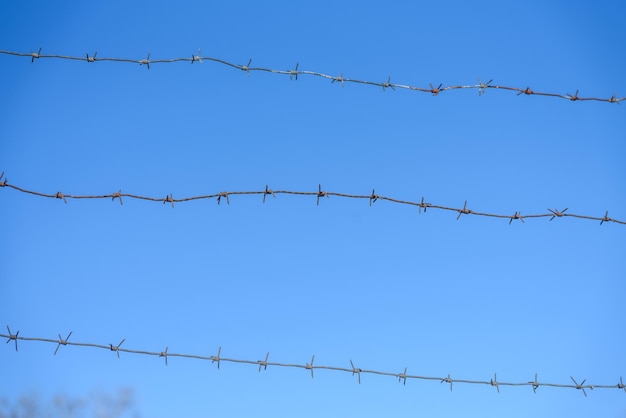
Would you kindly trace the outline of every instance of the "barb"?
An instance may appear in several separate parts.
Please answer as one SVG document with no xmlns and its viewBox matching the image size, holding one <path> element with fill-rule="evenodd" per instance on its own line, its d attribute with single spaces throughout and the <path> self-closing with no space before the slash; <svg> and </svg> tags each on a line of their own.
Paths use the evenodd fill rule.
<svg viewBox="0 0 626 418">
<path fill-rule="evenodd" d="M 72 335 L 72 331 L 70 331 L 68 335 L 65 339 L 62 339 L 61 334 L 58 334 L 59 338 L 57 347 L 54 352 L 55 357 L 61 345 L 67 345 L 69 337 Z"/>
<path fill-rule="evenodd" d="M 585 397 L 587 397 L 587 393 L 585 392 L 585 388 L 588 388 L 592 390 L 595 388 L 593 387 L 595 386 L 591 385 L 584 386 L 586 379 L 582 380 L 583 381 L 579 384 L 571 375 L 570 378 L 574 383 L 576 388 L 577 389 L 582 390 L 583 393 Z"/>
<path fill-rule="evenodd" d="M 311 377 L 314 378 L 313 366 L 314 358 L 315 360 L 315 355 L 313 355 L 311 361 L 311 363 L 307 363 L 305 364 L 305 368 L 311 372 Z M 622 383 L 621 388 L 625 387 L 624 386 Z M 621 382 L 621 375 L 620 377 L 620 384 Z M 624 389 L 625 390 L 626 392 L 626 389 Z"/>
<path fill-rule="evenodd" d="M 490 384 L 495 387 L 496 387 L 498 393 L 500 393 L 500 391 L 499 387 L 500 383 L 497 380 L 497 375 L 498 374 L 494 373 L 494 377 L 495 378 L 491 379 Z"/>
<path fill-rule="evenodd" d="M 271 353 L 267 352 L 265 359 L 266 360 L 259 360 L 256 362 L 260 365 L 259 366 L 258 372 L 260 372 L 263 367 L 263 370 L 267 370 L 267 367 L 269 363 L 268 361 L 269 355 Z"/>
<path fill-rule="evenodd" d="M 112 351 L 116 352 L 118 358 L 120 358 L 119 351 L 120 353 L 120 346 L 125 342 L 125 338 L 121 340 L 121 341 L 118 345 L 114 346 L 114 345 L 110 343 L 109 345 L 109 349 Z M 124 349 L 123 351 L 125 351 Z"/>
<path fill-rule="evenodd" d="M 409 201 L 377 194 L 373 188 L 371 194 L 361 195 L 324 191 L 318 184 L 318 191 L 272 190 L 267 184 L 264 189 L 256 191 L 239 191 L 221 192 L 213 194 L 192 196 L 180 198 L 173 198 L 173 194 L 169 194 L 162 198 L 146 196 L 119 192 L 102 195 L 76 195 L 59 193 L 49 194 L 27 189 L 8 183 L 6 178 L 2 181 L 3 172 L 0 176 L 0 188 L 9 188 L 27 194 L 48 198 L 61 199 L 66 203 L 68 199 L 118 199 L 122 205 L 122 198 L 126 198 L 166 203 L 171 203 L 172 208 L 177 203 L 209 199 L 217 199 L 218 205 L 223 197 L 230 205 L 230 197 L 241 195 L 262 195 L 264 204 L 268 195 L 275 197 L 280 194 L 299 196 L 315 196 L 317 206 L 320 202 L 320 198 L 335 196 L 346 198 L 368 200 L 370 207 L 374 202 L 382 200 L 397 204 L 417 207 L 420 214 L 423 208 L 425 213 L 428 208 L 458 213 L 457 220 L 463 215 L 471 215 L 508 220 L 510 225 L 513 220 L 520 220 L 523 224 L 526 219 L 541 218 L 547 218 L 551 221 L 556 217 L 567 217 L 598 221 L 602 224 L 611 222 L 626 225 L 626 221 L 610 218 L 606 210 L 604 216 L 593 216 L 565 213 L 569 208 L 560 211 L 556 209 L 548 209 L 547 213 L 526 214 L 522 215 L 520 211 L 515 211 L 513 215 L 482 212 L 468 209 L 466 200 L 462 208 L 452 207 L 425 202 L 423 197 L 418 201 Z"/>
<path fill-rule="evenodd" d="M 7 342 L 6 340 L 7 345 L 12 339 L 15 343 L 15 350 L 18 351 L 18 345 L 19 329 L 16 334 L 12 334 L 10 330 L 10 328 L 7 324 L 7 327 L 8 335 L 2 335 L 2 336 L 7 338 Z"/>
<path fill-rule="evenodd" d="M 211 363 L 217 362 L 217 368 L 220 369 L 220 365 L 221 359 L 220 355 L 221 353 L 221 347 L 222 346 L 218 347 L 218 351 L 217 356 L 211 356 L 210 359 L 213 362 Z"/>
<path fill-rule="evenodd" d="M 499 393 L 502 386 L 519 387 L 526 386 L 531 387 L 534 391 L 541 386 L 581 390 L 586 397 L 585 389 L 611 389 L 626 390 L 621 377 L 618 383 L 610 385 L 597 385 L 585 384 L 586 379 L 579 383 L 570 376 L 574 384 L 570 384 L 538 382 L 536 373 L 534 381 L 522 382 L 507 382 L 497 381 L 495 373 L 493 378 L 486 380 L 452 379 L 448 373 L 447 377 L 426 376 L 407 374 L 407 367 L 403 372 L 397 373 L 359 368 L 355 367 L 353 361 L 350 359 L 350 367 L 345 367 L 318 365 L 313 364 L 315 356 L 311 357 L 311 363 L 299 364 L 269 361 L 269 351 L 266 355 L 264 360 L 252 360 L 221 357 L 221 347 L 219 347 L 217 355 L 213 356 L 167 352 L 169 347 L 162 351 L 152 351 L 124 348 L 120 346 L 125 342 L 125 338 L 117 345 L 110 344 L 106 345 L 92 343 L 68 341 L 69 335 L 64 341 L 59 335 L 59 339 L 18 336 L 19 332 L 12 335 L 7 325 L 8 334 L 0 333 L 0 337 L 14 340 L 17 345 L 17 340 L 33 342 L 35 341 L 54 344 L 60 345 L 95 348 L 109 351 L 115 351 L 119 357 L 119 352 L 151 356 L 159 358 L 164 357 L 166 366 L 169 358 L 175 357 L 216 362 L 219 370 L 221 362 L 237 363 L 258 366 L 258 371 L 266 370 L 268 366 L 305 369 L 311 371 L 311 378 L 314 370 L 326 370 L 356 374 L 358 383 L 361 383 L 361 375 L 365 374 L 387 376 L 396 378 L 405 385 L 408 379 L 448 382 L 452 391 L 452 383 L 458 383 L 491 386 L 496 388 Z"/>
<path fill-rule="evenodd" d="M 197 62 L 210 61 L 246 72 L 249 77 L 252 72 L 264 72 L 289 76 L 290 80 L 298 80 L 298 76 L 304 75 L 321 78 L 335 82 L 340 82 L 343 88 L 346 83 L 366 85 L 380 87 L 385 91 L 388 87 L 393 90 L 400 89 L 426 93 L 436 96 L 443 92 L 448 91 L 466 89 L 476 89 L 480 97 L 489 89 L 493 89 L 517 92 L 517 95 L 529 95 L 560 98 L 570 101 L 595 101 L 620 104 L 626 97 L 617 97 L 615 92 L 610 98 L 590 97 L 578 97 L 578 89 L 573 96 L 569 93 L 563 94 L 535 91 L 529 87 L 523 88 L 491 84 L 493 80 L 484 83 L 478 77 L 478 84 L 460 85 L 443 86 L 443 82 L 436 87 L 429 83 L 429 87 L 421 87 L 413 85 L 391 83 L 391 75 L 386 82 L 379 82 L 347 78 L 342 74 L 338 76 L 334 76 L 316 71 L 306 70 L 299 70 L 299 62 L 294 69 L 282 70 L 260 67 L 251 67 L 252 58 L 247 65 L 236 64 L 222 59 L 208 56 L 202 57 L 198 49 L 198 54 L 180 58 L 160 59 L 150 59 L 150 52 L 145 59 L 134 59 L 107 57 L 100 57 L 96 59 L 96 53 L 92 56 L 72 56 L 53 54 L 41 54 L 41 47 L 38 52 L 23 53 L 4 50 L 0 50 L 1 54 L 23 57 L 30 57 L 33 64 L 36 59 L 60 59 L 78 61 L 84 61 L 89 63 L 106 61 L 144 65 L 149 69 L 151 64 L 182 62 Z"/>
<path fill-rule="evenodd" d="M 358 377 L 358 382 L 360 385 L 361 381 L 361 375 L 362 369 L 358 368 L 355 367 L 352 360 L 350 358 L 350 364 L 352 368 L 352 375 L 353 377 L 356 373 Z"/>
<path fill-rule="evenodd" d="M 165 350 L 159 354 L 159 357 L 164 357 L 165 361 L 165 365 L 168 366 L 168 359 L 167 361 L 168 353 L 168 346 L 166 346 Z"/>
</svg>

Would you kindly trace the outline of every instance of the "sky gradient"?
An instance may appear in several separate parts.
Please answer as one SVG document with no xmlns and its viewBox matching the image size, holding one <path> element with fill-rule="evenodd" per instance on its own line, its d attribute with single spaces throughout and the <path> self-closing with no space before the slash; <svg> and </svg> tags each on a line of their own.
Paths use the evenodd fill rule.
<svg viewBox="0 0 626 418">
<path fill-rule="evenodd" d="M 539 382 L 616 385 L 626 373 L 623 320 L 626 225 L 570 217 L 507 220 L 439 210 L 361 199 L 291 195 L 231 195 L 228 202 L 214 198 L 172 205 L 126 198 L 122 201 L 49 199 L 0 188 L 0 295 L 0 325 L 23 337 L 64 338 L 72 331 L 71 341 L 105 345 L 121 342 L 126 349 L 192 354 L 245 359 L 307 364 L 315 354 L 315 365 L 364 369 L 471 380 L 531 382 L 537 372 Z M 211 61 L 139 64 L 41 59 L 0 54 L 0 169 L 10 184 L 48 194 L 105 195 L 118 192 L 162 198 L 207 195 L 228 191 L 280 190 L 372 194 L 451 207 L 506 215 L 547 213 L 549 209 L 626 221 L 626 121 L 624 104 L 568 100 L 490 89 L 482 95 L 475 89 L 444 91 L 439 94 L 337 82 L 306 75 L 290 80 L 288 75 L 243 71 Z M 492 2 L 361 2 L 358 6 L 333 2 L 186 2 L 179 5 L 115 2 L 19 2 L 0 5 L 0 49 L 17 52 L 101 57 L 169 59 L 199 54 L 234 63 L 283 70 L 300 69 L 380 83 L 389 82 L 426 88 L 484 82 L 544 92 L 606 98 L 625 96 L 626 7 L 618 2 L 527 2 L 515 6 Z M 468 384 L 409 379 L 405 386 L 394 377 L 362 374 L 360 379 L 342 371 L 299 369 L 250 365 L 179 358 L 164 358 L 63 345 L 54 357 L 55 344 L 20 340 L 17 353 L 12 342 L 0 348 L 0 411 L 24 395 L 93 399 L 92 393 L 132 393 L 133 405 L 122 416 L 163 417 L 251 416 L 428 417 L 626 416 L 626 392 L 616 389 L 577 390 L 564 388 L 495 387 Z"/>
</svg>

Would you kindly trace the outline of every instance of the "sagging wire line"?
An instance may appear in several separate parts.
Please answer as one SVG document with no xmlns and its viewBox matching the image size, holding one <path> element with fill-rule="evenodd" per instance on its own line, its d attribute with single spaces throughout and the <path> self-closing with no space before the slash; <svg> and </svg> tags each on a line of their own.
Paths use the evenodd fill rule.
<svg viewBox="0 0 626 418">
<path fill-rule="evenodd" d="M 601 225 L 606 222 L 611 222 L 626 225 L 626 221 L 615 219 L 608 216 L 608 211 L 601 217 L 576 214 L 567 212 L 569 208 L 561 209 L 547 209 L 548 213 L 527 214 L 523 215 L 519 210 L 510 215 L 476 211 L 468 208 L 466 199 L 462 208 L 445 206 L 426 202 L 423 197 L 418 201 L 410 201 L 379 195 L 373 189 L 370 195 L 362 195 L 324 191 L 320 184 L 317 191 L 271 190 L 267 184 L 263 190 L 253 191 L 234 191 L 178 198 L 174 198 L 172 193 L 162 197 L 154 197 L 125 193 L 120 190 L 111 194 L 93 195 L 80 195 L 66 194 L 60 191 L 50 194 L 30 190 L 8 183 L 3 171 L 0 175 L 0 188 L 10 188 L 26 194 L 42 197 L 62 200 L 67 204 L 68 199 L 118 199 L 119 203 L 123 206 L 123 198 L 169 203 L 173 208 L 175 204 L 197 200 L 216 199 L 219 206 L 223 198 L 230 206 L 230 197 L 238 195 L 261 195 L 264 204 L 268 195 L 274 198 L 280 194 L 300 196 L 316 196 L 316 205 L 320 205 L 320 198 L 328 198 L 335 196 L 345 198 L 368 200 L 371 207 L 374 202 L 381 200 L 399 204 L 417 207 L 419 211 L 431 209 L 448 211 L 458 213 L 457 220 L 463 215 L 472 215 L 509 220 L 509 226 L 515 219 L 523 223 L 528 219 L 539 218 L 547 218 L 551 221 L 557 218 L 568 217 L 595 221 L 599 221 Z"/>
<path fill-rule="evenodd" d="M 580 97 L 577 89 L 575 94 L 568 93 L 564 94 L 535 91 L 528 86 L 523 88 L 492 84 L 493 78 L 485 83 L 478 77 L 478 84 L 458 85 L 443 86 L 442 82 L 435 88 L 431 82 L 428 87 L 420 87 L 413 85 L 391 83 L 391 76 L 384 82 L 369 81 L 344 77 L 343 73 L 339 75 L 330 75 L 316 71 L 304 70 L 299 69 L 299 62 L 295 65 L 294 69 L 284 70 L 250 66 L 253 59 L 249 59 L 247 65 L 237 64 L 218 58 L 200 55 L 200 49 L 197 56 L 193 54 L 189 57 L 162 59 L 150 59 L 150 52 L 144 59 L 134 59 L 107 57 L 97 57 L 97 52 L 90 56 L 88 52 L 84 57 L 53 54 L 42 54 L 40 47 L 38 52 L 24 53 L 4 50 L 0 50 L 1 54 L 30 58 L 32 63 L 39 59 L 61 59 L 94 63 L 98 61 L 104 61 L 139 64 L 150 70 L 150 65 L 164 63 L 187 62 L 193 63 L 207 61 L 215 62 L 232 68 L 246 72 L 248 76 L 253 72 L 264 72 L 289 76 L 290 80 L 298 80 L 298 76 L 313 76 L 329 80 L 333 83 L 340 83 L 343 88 L 346 83 L 360 84 L 379 87 L 385 90 L 389 88 L 393 90 L 402 89 L 426 93 L 436 96 L 443 92 L 462 89 L 477 89 L 480 97 L 489 89 L 512 91 L 520 95 L 530 95 L 559 98 L 571 101 L 594 101 L 620 104 L 626 97 L 617 97 L 616 92 L 609 98 L 591 97 Z"/>
<path fill-rule="evenodd" d="M 536 372 L 532 381 L 512 382 L 497 381 L 497 374 L 488 380 L 480 380 L 452 378 L 450 374 L 445 377 L 416 375 L 407 373 L 407 367 L 400 373 L 360 368 L 355 366 L 353 360 L 349 359 L 350 367 L 334 366 L 329 366 L 314 364 L 315 356 L 312 356 L 311 361 L 304 364 L 269 361 L 270 352 L 266 353 L 263 360 L 254 360 L 223 357 L 221 345 L 218 349 L 216 355 L 201 355 L 169 352 L 169 345 L 162 351 L 153 351 L 132 349 L 120 347 L 126 341 L 125 337 L 117 345 L 110 343 L 105 345 L 94 343 L 69 341 L 72 331 L 64 340 L 59 333 L 59 339 L 20 336 L 19 331 L 13 334 L 7 324 L 7 334 L 0 333 L 0 338 L 7 338 L 7 343 L 13 341 L 15 345 L 15 350 L 18 351 L 18 341 L 39 342 L 56 344 L 55 356 L 61 346 L 74 346 L 95 348 L 115 352 L 117 357 L 120 358 L 120 353 L 125 353 L 152 356 L 164 359 L 167 367 L 169 358 L 176 357 L 215 362 L 219 370 L 222 363 L 237 363 L 258 366 L 258 371 L 267 371 L 267 367 L 276 367 L 297 368 L 310 371 L 311 377 L 314 378 L 314 370 L 326 370 L 350 373 L 357 376 L 357 382 L 361 385 L 361 376 L 367 374 L 394 377 L 405 386 L 408 379 L 434 381 L 448 384 L 451 392 L 454 383 L 463 384 L 485 385 L 495 387 L 499 394 L 501 386 L 517 387 L 530 386 L 535 393 L 540 386 L 581 390 L 584 396 L 588 396 L 586 390 L 603 389 L 617 389 L 626 391 L 626 387 L 620 375 L 619 383 L 598 385 L 586 383 L 586 378 L 579 383 L 571 375 L 570 378 L 574 384 L 539 382 Z"/>
</svg>

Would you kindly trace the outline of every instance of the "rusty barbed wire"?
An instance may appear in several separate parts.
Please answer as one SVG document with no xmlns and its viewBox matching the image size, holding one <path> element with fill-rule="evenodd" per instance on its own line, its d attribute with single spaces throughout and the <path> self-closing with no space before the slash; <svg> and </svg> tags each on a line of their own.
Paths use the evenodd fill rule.
<svg viewBox="0 0 626 418">
<path fill-rule="evenodd" d="M 458 213 L 457 220 L 463 215 L 472 215 L 509 220 L 509 226 L 515 219 L 523 223 L 525 219 L 540 218 L 548 218 L 551 222 L 555 218 L 569 217 L 590 220 L 599 221 L 601 225 L 606 222 L 611 222 L 626 225 L 626 221 L 616 219 L 608 217 L 608 211 L 601 217 L 569 213 L 567 208 L 561 210 L 548 208 L 548 213 L 527 214 L 522 215 L 520 211 L 515 211 L 512 215 L 482 212 L 468 209 L 466 200 L 462 208 L 444 206 L 426 202 L 422 196 L 421 201 L 410 201 L 379 195 L 373 189 L 370 195 L 361 195 L 324 191 L 320 184 L 317 191 L 271 190 L 267 184 L 263 190 L 255 191 L 234 191 L 178 198 L 173 198 L 173 193 L 161 198 L 124 193 L 120 190 L 111 194 L 95 195 L 75 195 L 58 192 L 51 194 L 30 190 L 8 183 L 3 171 L 0 175 L 0 188 L 10 188 L 24 193 L 42 197 L 62 200 L 67 204 L 68 199 L 116 199 L 123 205 L 123 198 L 127 198 L 157 202 L 170 203 L 172 207 L 177 203 L 208 199 L 217 199 L 218 206 L 223 198 L 229 206 L 231 197 L 238 195 L 261 195 L 264 204 L 268 195 L 275 197 L 280 194 L 302 196 L 316 196 L 316 205 L 320 204 L 320 198 L 335 196 L 346 198 L 368 200 L 371 207 L 374 202 L 381 200 L 399 204 L 413 206 L 418 208 L 419 213 L 423 210 L 431 209 L 448 211 Z"/>
<path fill-rule="evenodd" d="M 282 70 L 260 67 L 251 67 L 252 59 L 248 61 L 247 65 L 236 64 L 222 59 L 208 56 L 200 56 L 200 49 L 197 56 L 193 54 L 189 57 L 162 59 L 150 59 L 150 53 L 143 59 L 133 59 L 106 57 L 97 57 L 97 51 L 91 57 L 88 52 L 84 57 L 53 54 L 41 54 L 41 47 L 37 52 L 23 53 L 11 51 L 0 50 L 0 53 L 8 55 L 31 58 L 31 64 L 37 59 L 61 59 L 93 63 L 97 61 L 105 61 L 131 63 L 145 65 L 149 70 L 151 64 L 182 62 L 199 63 L 210 61 L 243 71 L 250 75 L 251 72 L 264 72 L 289 76 L 290 80 L 298 80 L 298 76 L 313 76 L 329 80 L 333 83 L 337 82 L 343 86 L 347 83 L 359 84 L 379 87 L 385 90 L 389 88 L 393 90 L 402 89 L 426 93 L 436 96 L 445 91 L 464 89 L 477 89 L 480 97 L 489 89 L 505 90 L 515 92 L 519 94 L 560 98 L 572 101 L 596 101 L 620 104 L 626 97 L 617 97 L 616 92 L 610 98 L 588 97 L 580 97 L 578 89 L 574 95 L 568 93 L 564 94 L 534 91 L 529 87 L 522 88 L 491 84 L 494 79 L 484 82 L 478 77 L 478 84 L 444 86 L 441 82 L 436 88 L 430 82 L 428 87 L 420 87 L 413 85 L 391 83 L 391 76 L 388 77 L 386 82 L 369 81 L 344 77 L 343 73 L 337 76 L 322 73 L 317 71 L 303 70 L 299 69 L 299 62 L 295 65 L 294 69 Z"/>
<path fill-rule="evenodd" d="M 59 333 L 57 339 L 19 336 L 19 331 L 13 334 L 7 324 L 8 334 L 0 333 L 0 338 L 7 338 L 7 343 L 13 341 L 15 345 L 15 350 L 18 351 L 18 341 L 35 341 L 56 344 L 55 356 L 61 346 L 69 346 L 88 347 L 112 351 L 120 358 L 120 353 L 138 354 L 163 358 L 167 367 L 169 358 L 175 357 L 209 361 L 216 363 L 219 370 L 222 363 L 227 362 L 258 366 L 258 371 L 265 370 L 269 367 L 276 367 L 297 368 L 310 371 L 311 377 L 314 378 L 314 370 L 327 370 L 350 373 L 357 376 L 357 382 L 361 384 L 361 375 L 369 374 L 393 377 L 405 386 L 408 379 L 435 381 L 449 384 L 451 392 L 454 383 L 494 386 L 499 394 L 501 386 L 521 387 L 519 386 L 530 386 L 535 393 L 540 386 L 581 390 L 584 396 L 587 397 L 586 389 L 592 390 L 597 389 L 617 389 L 626 391 L 621 375 L 618 383 L 610 385 L 606 384 L 599 385 L 586 383 L 586 378 L 579 383 L 571 375 L 570 378 L 574 384 L 539 382 L 536 372 L 532 381 L 514 382 L 497 381 L 497 374 L 488 380 L 461 379 L 453 378 L 449 374 L 445 377 L 414 375 L 407 373 L 407 367 L 399 373 L 366 369 L 355 366 L 353 360 L 349 359 L 350 367 L 318 365 L 314 364 L 315 356 L 311 356 L 311 362 L 303 364 L 269 361 L 270 352 L 266 353 L 263 360 L 235 359 L 222 356 L 222 346 L 218 348 L 216 355 L 201 355 L 169 352 L 169 345 L 162 351 L 152 351 L 124 348 L 120 347 L 127 339 L 123 339 L 116 345 L 110 343 L 106 345 L 91 343 L 68 341 L 73 332 L 70 332 L 64 340 Z"/>
</svg>

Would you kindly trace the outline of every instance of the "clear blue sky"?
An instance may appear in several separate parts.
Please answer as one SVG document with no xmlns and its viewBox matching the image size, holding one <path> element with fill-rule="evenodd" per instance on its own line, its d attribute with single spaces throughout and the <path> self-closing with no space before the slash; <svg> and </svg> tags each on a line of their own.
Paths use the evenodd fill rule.
<svg viewBox="0 0 626 418">
<path fill-rule="evenodd" d="M 119 202 L 46 199 L 0 188 L 0 324 L 23 336 L 54 338 L 72 331 L 71 341 L 122 345 L 130 349 L 213 355 L 221 345 L 224 357 L 258 360 L 269 351 L 271 361 L 305 364 L 315 354 L 315 364 L 369 369 L 472 380 L 530 381 L 536 372 L 542 382 L 612 384 L 626 374 L 624 307 L 626 296 L 626 226 L 571 218 L 513 221 L 435 211 L 419 214 L 414 207 L 332 197 L 315 206 L 315 198 L 281 195 L 262 204 L 260 196 L 231 196 L 229 205 L 206 200 L 170 205 L 129 199 Z M 438 95 L 352 84 L 342 85 L 318 78 L 242 72 L 213 62 L 141 65 L 26 58 L 0 54 L 0 167 L 11 184 L 47 193 L 106 194 L 120 191 L 142 195 L 183 197 L 228 191 L 274 189 L 335 192 L 382 195 L 449 206 L 495 213 L 545 213 L 547 208 L 626 220 L 626 106 L 599 102 L 578 102 L 499 91 L 454 90 Z M 421 86 L 468 84 L 494 79 L 494 84 L 595 97 L 625 96 L 626 6 L 620 2 L 359 2 L 196 2 L 179 5 L 150 2 L 4 2 L 0 7 L 0 50 L 83 56 L 162 59 L 201 54 L 240 64 L 280 69 L 302 69 L 359 79 Z M 348 373 L 318 370 L 313 380 L 305 370 L 271 367 L 259 374 L 254 366 L 170 358 L 167 368 L 159 358 L 78 347 L 62 347 L 55 357 L 53 344 L 23 341 L 17 353 L 11 344 L 0 346 L 0 397 L 11 401 L 33 392 L 47 400 L 58 394 L 80 398 L 131 387 L 137 413 L 144 417 L 322 417 L 431 417 L 626 416 L 626 393 L 614 389 L 578 390 L 553 388 L 501 387 L 455 384 L 453 392 L 438 382 L 409 380 L 405 387 L 389 376 L 362 375 L 360 384 Z"/>
</svg>

